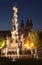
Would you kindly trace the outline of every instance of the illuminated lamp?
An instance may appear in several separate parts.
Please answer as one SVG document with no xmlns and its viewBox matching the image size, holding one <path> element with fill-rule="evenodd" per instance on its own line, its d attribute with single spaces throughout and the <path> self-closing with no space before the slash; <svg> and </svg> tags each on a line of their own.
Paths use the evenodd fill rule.
<svg viewBox="0 0 42 65">
<path fill-rule="evenodd" d="M 36 47 L 34 43 L 33 42 L 28 39 L 30 38 L 26 38 L 26 40 L 24 42 L 24 47 L 23 45 L 24 49 L 28 49 L 26 50 L 31 49 L 32 49 Z"/>
</svg>

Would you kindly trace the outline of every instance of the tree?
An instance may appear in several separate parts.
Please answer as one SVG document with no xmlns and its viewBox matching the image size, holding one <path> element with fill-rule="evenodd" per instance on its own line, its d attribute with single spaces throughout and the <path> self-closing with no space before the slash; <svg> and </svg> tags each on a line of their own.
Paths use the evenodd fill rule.
<svg viewBox="0 0 42 65">
<path fill-rule="evenodd" d="M 26 24 L 26 28 L 28 28 L 29 24 L 29 19 L 27 19 Z"/>
<path fill-rule="evenodd" d="M 31 31 L 33 26 L 32 21 L 32 19 L 28 20 L 30 19 L 27 19 L 26 24 L 26 29 L 28 29 L 28 31 Z"/>
<path fill-rule="evenodd" d="M 30 34 L 30 36 L 29 36 L 31 41 L 38 47 L 39 45 L 39 40 L 38 33 L 36 31 L 32 31 Z"/>
<path fill-rule="evenodd" d="M 39 47 L 41 47 L 42 49 L 42 31 L 37 33 L 39 34 Z"/>
<path fill-rule="evenodd" d="M 29 25 L 31 28 L 31 30 L 33 26 L 32 19 L 30 19 L 29 24 Z"/>
<path fill-rule="evenodd" d="M 24 22 L 25 21 L 21 20 L 21 28 L 24 28 Z"/>
</svg>

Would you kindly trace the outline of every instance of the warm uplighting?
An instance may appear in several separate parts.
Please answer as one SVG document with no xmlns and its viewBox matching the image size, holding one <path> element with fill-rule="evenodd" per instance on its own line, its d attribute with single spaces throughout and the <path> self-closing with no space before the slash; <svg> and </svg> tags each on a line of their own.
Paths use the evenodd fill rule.
<svg viewBox="0 0 42 65">
<path fill-rule="evenodd" d="M 28 39 L 30 38 L 27 38 L 24 42 L 24 48 L 28 50 L 28 49 L 32 49 L 36 47 L 34 43 L 33 42 Z"/>
<path fill-rule="evenodd" d="M 30 48 L 29 44 L 24 44 L 24 48 L 26 49 L 30 49 L 31 47 Z"/>
<path fill-rule="evenodd" d="M 31 48 L 35 46 L 34 45 L 33 43 L 29 46 L 31 46 Z"/>
</svg>

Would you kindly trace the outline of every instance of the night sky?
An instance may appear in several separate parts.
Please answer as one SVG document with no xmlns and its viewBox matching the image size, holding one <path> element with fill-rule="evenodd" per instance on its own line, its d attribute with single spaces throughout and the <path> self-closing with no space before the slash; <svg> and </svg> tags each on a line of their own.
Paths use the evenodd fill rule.
<svg viewBox="0 0 42 65">
<path fill-rule="evenodd" d="M 11 27 L 12 23 L 13 12 L 12 8 L 14 4 L 17 4 L 18 10 L 19 8 L 18 13 L 18 21 L 20 25 L 22 18 L 24 21 L 25 24 L 26 22 L 26 20 L 27 18 L 32 19 L 34 26 L 33 25 L 34 29 L 40 30 L 38 29 L 42 29 L 42 0 L 0 0 L 0 30 L 10 30 L 12 26 Z"/>
</svg>

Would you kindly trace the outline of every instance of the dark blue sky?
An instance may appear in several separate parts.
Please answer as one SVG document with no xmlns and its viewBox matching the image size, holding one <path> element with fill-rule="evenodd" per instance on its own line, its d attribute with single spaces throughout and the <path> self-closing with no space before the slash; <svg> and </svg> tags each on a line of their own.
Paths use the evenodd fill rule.
<svg viewBox="0 0 42 65">
<path fill-rule="evenodd" d="M 11 21 L 12 23 L 13 12 L 12 8 L 15 3 L 17 4 L 19 10 L 18 13 L 18 19 L 19 25 L 22 19 L 25 21 L 23 22 L 26 23 L 26 19 L 29 18 L 31 18 L 33 22 L 35 30 L 36 29 L 42 29 L 42 0 L 0 0 L 0 30 L 7 30 L 11 29 L 11 24 L 12 26 Z"/>
</svg>

